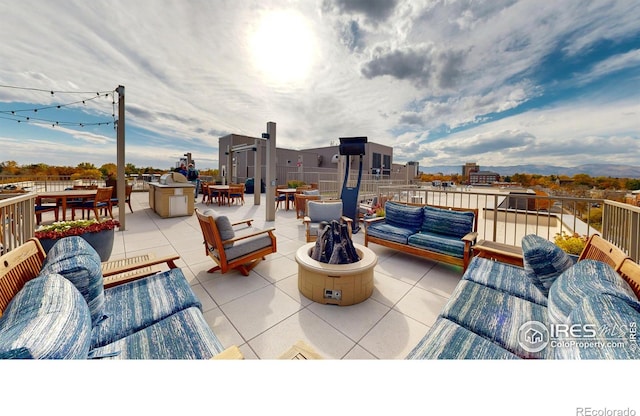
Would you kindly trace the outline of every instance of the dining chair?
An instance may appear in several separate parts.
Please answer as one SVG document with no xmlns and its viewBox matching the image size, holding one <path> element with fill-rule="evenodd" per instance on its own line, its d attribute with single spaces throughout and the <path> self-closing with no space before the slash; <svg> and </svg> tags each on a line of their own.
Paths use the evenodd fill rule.
<svg viewBox="0 0 640 416">
<path fill-rule="evenodd" d="M 231 201 L 233 200 L 234 204 L 237 202 L 241 202 L 242 205 L 244 205 L 244 191 L 245 185 L 243 184 L 232 184 L 231 186 L 230 184 L 228 199 L 228 204 L 231 205 Z"/>
<path fill-rule="evenodd" d="M 127 184 L 125 190 L 125 202 L 129 207 L 131 212 L 133 212 L 131 204 L 131 194 L 133 189 L 133 185 L 131 184 Z M 118 198 L 117 196 L 116 189 L 114 188 L 110 199 L 111 205 L 112 207 L 120 205 L 119 204 Z M 103 211 L 108 208 L 104 207 L 102 211 L 106 214 L 107 213 Z"/>
<path fill-rule="evenodd" d="M 42 214 L 45 212 L 54 212 L 55 220 L 56 222 L 59 221 L 59 206 L 57 202 L 52 204 L 43 204 L 38 202 L 35 206 L 36 225 L 40 225 L 42 221 Z"/>
<path fill-rule="evenodd" d="M 86 201 L 71 206 L 72 214 L 72 220 L 75 219 L 75 210 L 79 208 L 82 212 L 87 211 L 87 218 L 90 219 L 90 214 L 93 210 L 96 219 L 100 219 L 100 210 L 105 209 L 107 210 L 111 218 L 113 218 L 111 199 L 113 187 L 103 187 L 97 189 L 95 199 Z"/>
</svg>

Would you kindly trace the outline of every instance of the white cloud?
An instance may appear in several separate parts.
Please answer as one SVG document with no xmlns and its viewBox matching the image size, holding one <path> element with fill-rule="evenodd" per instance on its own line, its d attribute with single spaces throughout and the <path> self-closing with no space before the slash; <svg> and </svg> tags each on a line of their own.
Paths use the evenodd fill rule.
<svg viewBox="0 0 640 416">
<path fill-rule="evenodd" d="M 537 153 L 562 140 L 619 142 L 631 145 L 639 133 L 628 125 L 629 118 L 617 109 L 638 110 L 611 93 L 599 108 L 583 102 L 549 103 L 539 99 L 555 92 L 552 84 L 540 84 L 537 78 L 549 68 L 540 66 L 553 53 L 563 53 L 570 59 L 604 43 L 637 38 L 640 13 L 635 0 L 540 2 L 536 0 L 497 0 L 484 2 L 411 0 L 292 2 L 285 0 L 254 2 L 250 9 L 245 2 L 213 1 L 202 2 L 97 0 L 91 2 L 28 0 L 17 6 L 8 2 L 0 3 L 3 19 L 0 34 L 5 41 L 0 52 L 0 84 L 60 90 L 109 90 L 123 84 L 126 88 L 128 156 L 145 165 L 163 162 L 192 149 L 199 151 L 201 160 L 215 160 L 218 136 L 231 133 L 259 136 L 269 120 L 277 122 L 278 146 L 295 148 L 323 146 L 343 135 L 367 135 L 370 141 L 396 146 L 396 161 L 419 157 L 458 161 L 463 156 L 425 139 L 431 133 L 481 124 L 445 139 L 466 149 L 489 154 L 491 142 L 526 138 L 520 153 L 515 147 L 506 156 L 490 155 L 501 161 L 514 157 L 545 159 Z M 308 62 L 305 77 L 263 77 L 270 54 L 256 53 L 251 41 L 262 19 L 274 11 L 302 16 L 307 27 L 304 44 L 313 45 L 293 55 Z M 573 86 L 587 86 L 601 78 L 638 66 L 638 47 L 586 67 L 573 79 Z M 110 141 L 99 135 L 70 132 L 65 142 L 71 161 L 102 154 L 89 145 L 111 147 Z M 0 89 L 0 102 L 48 103 L 56 99 L 36 92 Z M 286 58 L 286 33 L 272 42 Z M 526 111 L 483 126 L 497 113 Z M 11 126 L 3 134 L 14 138 L 24 135 Z M 639 99 L 640 92 L 627 90 L 625 100 Z M 605 156 L 593 152 L 590 156 L 616 160 L 618 155 Z M 581 160 L 590 158 L 588 153 L 579 151 Z M 548 107 L 536 110 L 537 101 Z M 607 113 L 607 124 L 598 114 Z M 627 152 L 626 159 L 640 156 Z M 47 139 L 42 135 L 28 138 Z"/>
</svg>

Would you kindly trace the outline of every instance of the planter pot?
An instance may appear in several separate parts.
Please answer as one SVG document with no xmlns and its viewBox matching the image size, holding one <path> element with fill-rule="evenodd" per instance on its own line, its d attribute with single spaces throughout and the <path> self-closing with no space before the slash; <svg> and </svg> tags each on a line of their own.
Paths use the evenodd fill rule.
<svg viewBox="0 0 640 416">
<path fill-rule="evenodd" d="M 94 233 L 86 233 L 79 236 L 86 240 L 97 252 L 102 262 L 107 261 L 111 255 L 113 247 L 114 237 L 114 230 L 105 230 Z M 39 239 L 40 242 L 47 253 L 59 239 Z"/>
</svg>

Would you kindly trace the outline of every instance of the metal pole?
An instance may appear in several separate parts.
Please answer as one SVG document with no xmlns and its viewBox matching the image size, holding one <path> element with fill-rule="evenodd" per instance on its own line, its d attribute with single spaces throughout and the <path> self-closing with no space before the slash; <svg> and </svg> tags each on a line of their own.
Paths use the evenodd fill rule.
<svg viewBox="0 0 640 416">
<path fill-rule="evenodd" d="M 254 143 L 257 151 L 253 152 L 254 156 L 254 205 L 260 205 L 262 174 L 261 170 L 262 164 L 262 142 L 260 139 L 256 139 Z"/>
<path fill-rule="evenodd" d="M 125 167 L 125 87 L 120 85 L 116 88 L 119 96 L 118 103 L 117 139 L 117 192 L 118 202 L 119 224 L 120 222 L 119 231 L 125 231 L 126 229 L 125 219 L 126 209 L 125 211 L 126 206 L 125 202 L 126 196 Z"/>
<path fill-rule="evenodd" d="M 267 144 L 266 157 L 267 161 L 266 166 L 266 200 L 267 198 L 265 214 L 266 216 L 265 221 L 275 221 L 275 201 L 276 175 L 276 122 L 267 122 Z M 254 184 L 254 190 L 256 185 Z"/>
</svg>

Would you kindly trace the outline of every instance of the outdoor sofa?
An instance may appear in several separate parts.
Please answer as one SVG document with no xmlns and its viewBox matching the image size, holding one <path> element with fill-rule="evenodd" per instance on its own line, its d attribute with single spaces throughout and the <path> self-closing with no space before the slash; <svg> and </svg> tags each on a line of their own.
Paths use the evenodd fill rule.
<svg viewBox="0 0 640 416">
<path fill-rule="evenodd" d="M 109 288 L 104 288 L 100 259 L 96 251 L 81 237 L 69 237 L 59 240 L 46 255 L 37 239 L 32 239 L 0 258 L 0 358 L 71 359 L 99 358 L 104 359 L 185 359 L 242 358 L 236 346 L 225 350 L 203 317 L 200 302 L 192 290 L 181 269 L 175 268 Z"/>
<path fill-rule="evenodd" d="M 514 359 L 523 358 L 546 359 L 640 359 L 640 348 L 636 336 L 637 326 L 640 322 L 640 267 L 616 247 L 596 235 L 592 236 L 577 262 L 573 260 L 550 241 L 535 235 L 527 235 L 522 240 L 524 268 L 479 257 L 474 258 L 432 327 L 408 355 L 407 359 Z"/>
<path fill-rule="evenodd" d="M 450 208 L 426 205 L 406 204 L 388 201 L 385 204 L 385 216 L 364 219 L 365 231 L 364 245 L 368 247 L 369 243 L 374 243 L 415 255 L 460 266 L 466 271 L 472 256 L 472 247 L 477 237 L 477 225 L 478 209 Z"/>
</svg>

